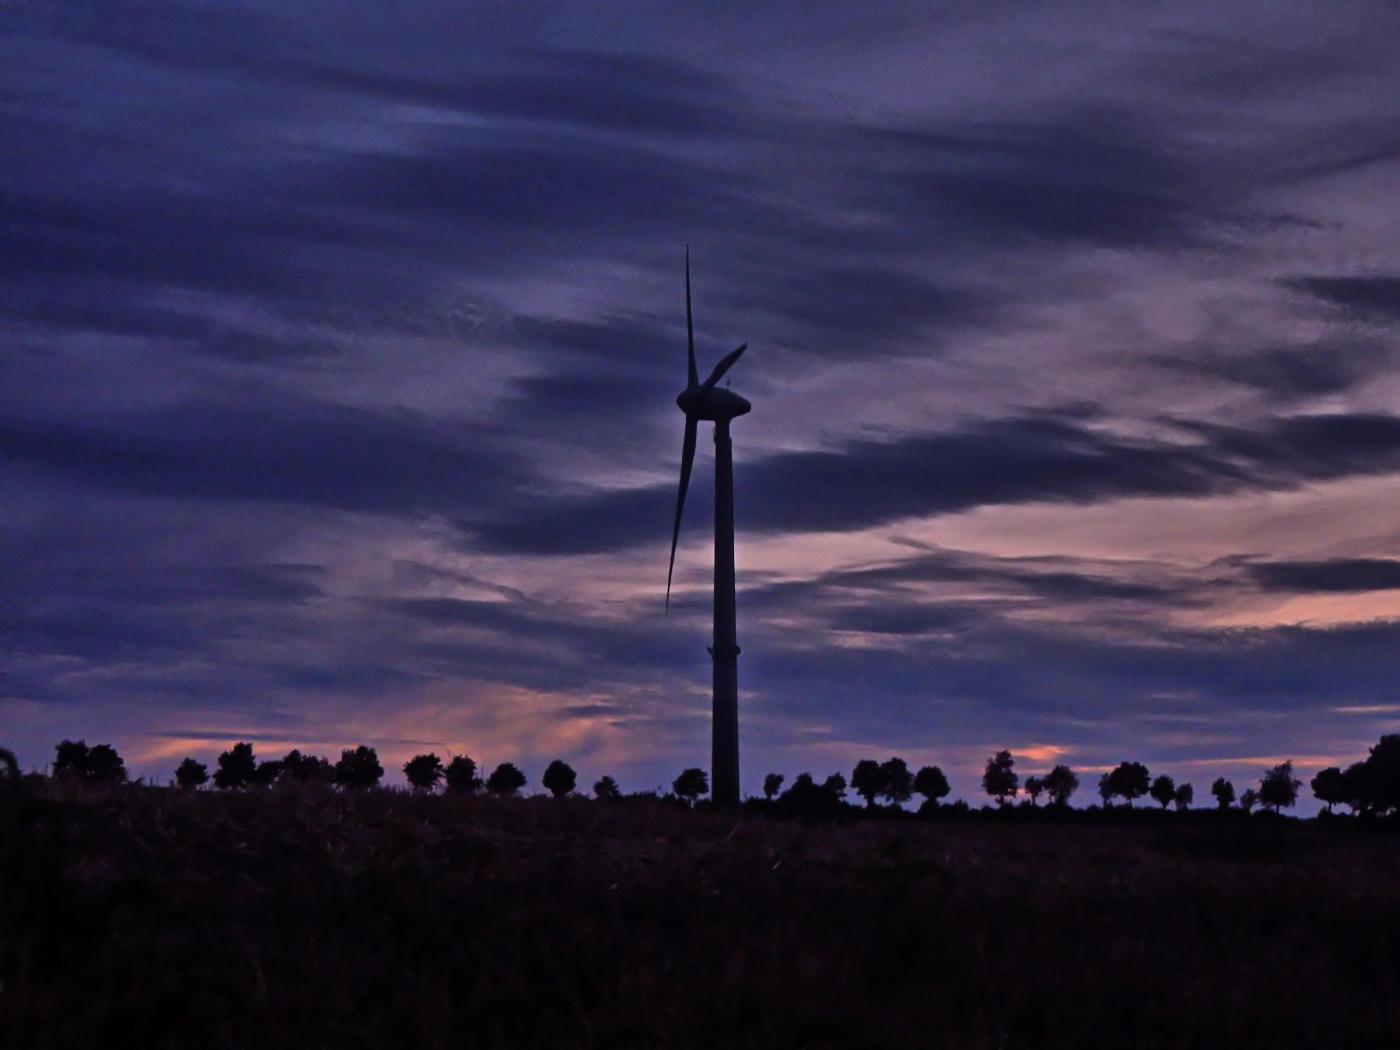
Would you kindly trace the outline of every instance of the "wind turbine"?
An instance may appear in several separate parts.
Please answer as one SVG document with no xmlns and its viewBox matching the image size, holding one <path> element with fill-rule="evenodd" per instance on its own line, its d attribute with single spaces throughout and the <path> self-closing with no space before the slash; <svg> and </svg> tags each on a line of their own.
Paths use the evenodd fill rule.
<svg viewBox="0 0 1400 1050">
<path fill-rule="evenodd" d="M 713 643 L 709 650 L 713 666 L 711 798 L 717 806 L 733 807 L 739 803 L 739 786 L 737 657 L 740 652 L 736 639 L 732 449 L 729 421 L 752 410 L 750 402 L 717 383 L 747 349 L 747 342 L 723 357 L 703 383 L 698 380 L 693 332 L 688 246 L 686 253 L 686 304 L 688 347 L 688 382 L 676 400 L 686 420 L 666 594 L 667 609 L 683 510 L 696 448 L 699 421 L 713 421 L 716 450 L 715 491 L 714 614 Z"/>
</svg>

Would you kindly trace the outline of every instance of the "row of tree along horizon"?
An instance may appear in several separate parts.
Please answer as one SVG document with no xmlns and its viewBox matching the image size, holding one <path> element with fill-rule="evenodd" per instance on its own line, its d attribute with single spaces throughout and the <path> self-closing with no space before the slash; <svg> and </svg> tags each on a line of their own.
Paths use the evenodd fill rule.
<svg viewBox="0 0 1400 1050">
<path fill-rule="evenodd" d="M 280 759 L 258 760 L 252 743 L 238 742 L 218 756 L 212 776 L 207 765 L 187 756 L 175 770 L 174 784 L 190 791 L 210 783 L 222 790 L 247 789 L 288 782 L 320 782 L 354 790 L 377 787 L 384 773 L 375 748 L 363 745 L 343 750 L 337 762 L 294 749 Z M 765 802 L 798 812 L 818 812 L 842 807 L 848 790 L 859 796 L 870 810 L 880 805 L 900 806 L 920 794 L 924 800 L 920 811 L 942 807 L 951 789 L 943 770 L 930 764 L 912 772 L 903 759 L 895 757 L 882 762 L 867 758 L 857 763 L 848 779 L 836 772 L 819 784 L 809 773 L 798 774 L 784 791 L 785 775 L 768 773 L 762 786 Z M 1359 814 L 1400 813 L 1400 733 L 1383 736 L 1364 759 L 1346 767 L 1323 768 L 1309 782 L 1314 795 L 1330 811 L 1339 803 Z M 414 755 L 402 768 L 411 790 L 427 795 L 443 787 L 449 794 L 515 796 L 530 783 L 514 763 L 502 763 L 483 778 L 475 760 L 461 754 L 444 763 L 436 753 Z M 1049 808 L 1065 809 L 1080 787 L 1080 778 L 1068 765 L 1056 765 L 1045 775 L 1018 776 L 1012 752 L 1002 750 L 987 758 L 981 788 L 1002 809 L 1023 795 L 1022 807 L 1038 808 L 1043 796 Z M 1144 764 L 1126 760 L 1100 776 L 1096 790 L 1105 810 L 1120 800 L 1130 809 L 1136 799 L 1150 798 L 1163 808 L 1189 809 L 1196 799 L 1193 785 L 1162 774 L 1153 778 Z M 1277 812 L 1295 805 L 1302 782 L 1295 776 L 1291 760 L 1267 769 L 1257 785 L 1237 794 L 1232 782 L 1220 776 L 1209 787 L 1217 808 L 1250 811 L 1259 805 Z M 55 779 L 96 783 L 119 783 L 128 779 L 124 761 L 112 745 L 66 740 L 56 745 L 51 774 Z M 556 798 L 578 793 L 576 770 L 558 758 L 547 766 L 540 784 Z M 702 768 L 687 768 L 671 783 L 675 797 L 693 803 L 709 793 L 708 777 Z M 614 778 L 604 775 L 592 785 L 593 797 L 603 800 L 623 797 Z M 12 755 L 0 751 L 16 776 Z"/>
</svg>

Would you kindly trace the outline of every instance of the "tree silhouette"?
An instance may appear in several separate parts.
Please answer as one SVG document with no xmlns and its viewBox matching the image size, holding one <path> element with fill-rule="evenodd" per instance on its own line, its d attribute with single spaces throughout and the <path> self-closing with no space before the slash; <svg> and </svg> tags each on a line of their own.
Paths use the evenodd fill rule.
<svg viewBox="0 0 1400 1050">
<path fill-rule="evenodd" d="M 1122 762 L 1109 773 L 1109 787 L 1113 796 L 1124 798 L 1131 809 L 1133 800 L 1147 794 L 1149 789 L 1149 771 L 1143 764 L 1136 762 Z"/>
<path fill-rule="evenodd" d="M 89 749 L 84 740 L 75 741 L 66 739 L 55 746 L 55 757 L 52 767 L 52 775 L 54 779 L 84 779 L 86 774 Z"/>
<path fill-rule="evenodd" d="M 826 778 L 821 787 L 834 801 L 839 802 L 843 801 L 848 785 L 845 777 L 840 772 L 832 774 Z"/>
<path fill-rule="evenodd" d="M 555 759 L 547 767 L 542 779 L 543 786 L 556 798 L 563 798 L 575 789 L 577 782 L 576 772 L 566 763 L 559 759 Z"/>
<path fill-rule="evenodd" d="M 867 808 L 873 808 L 876 801 L 883 793 L 883 780 L 880 764 L 873 759 L 861 759 L 853 770 L 850 781 L 850 786 L 865 802 Z"/>
<path fill-rule="evenodd" d="M 218 756 L 214 778 L 215 787 L 226 790 L 246 787 L 252 780 L 256 772 L 257 765 L 252 744 L 248 742 L 240 742 Z"/>
<path fill-rule="evenodd" d="M 415 791 L 425 793 L 432 792 L 443 778 L 445 771 L 440 758 L 434 753 L 427 753 L 414 756 L 402 768 L 408 782 Z"/>
<path fill-rule="evenodd" d="M 704 770 L 693 767 L 685 770 L 674 779 L 672 787 L 674 794 L 692 804 L 696 799 L 708 793 L 709 789 L 708 778 Z"/>
<path fill-rule="evenodd" d="M 1004 806 L 1017 792 L 1019 779 L 1014 770 L 1014 759 L 1009 751 L 1003 750 L 996 753 L 987 760 L 982 781 L 984 792 L 996 800 L 998 806 Z"/>
<path fill-rule="evenodd" d="M 209 780 L 209 775 L 207 766 L 191 757 L 186 757 L 175 770 L 175 779 L 177 784 L 181 789 L 192 790 L 201 786 Z"/>
<path fill-rule="evenodd" d="M 897 757 L 893 757 L 880 765 L 881 796 L 893 805 L 909 801 L 913 790 L 913 777 L 904 760 Z"/>
<path fill-rule="evenodd" d="M 0 777 L 0 790 L 20 790 L 22 786 L 22 778 L 15 753 L 7 749 L 0 747 L 0 769 L 4 770 Z"/>
<path fill-rule="evenodd" d="M 55 759 L 52 772 L 55 779 L 68 779 L 94 783 L 118 783 L 127 780 L 127 773 L 124 763 L 119 754 L 111 745 L 101 744 L 89 748 L 84 741 L 63 740 L 55 748 Z"/>
<path fill-rule="evenodd" d="M 765 798 L 770 801 L 780 793 L 785 778 L 783 774 L 777 773 L 769 773 L 765 775 L 763 783 L 763 790 Z"/>
<path fill-rule="evenodd" d="M 1096 790 L 1101 799 L 1102 805 L 1105 810 L 1109 809 L 1111 805 L 1111 801 L 1114 796 L 1112 777 L 1110 772 L 1106 772 L 1100 775 Z"/>
<path fill-rule="evenodd" d="M 328 783 L 334 781 L 334 770 L 326 758 L 317 756 L 305 755 L 297 749 L 292 749 L 281 761 L 281 775 L 299 783 L 318 781 Z"/>
<path fill-rule="evenodd" d="M 1254 807 L 1259 801 L 1259 796 L 1258 792 L 1251 788 L 1246 790 L 1239 795 L 1239 806 L 1246 814 L 1250 813 Z"/>
<path fill-rule="evenodd" d="M 1068 766 L 1061 764 L 1053 767 L 1051 771 L 1044 777 L 1043 783 L 1052 804 L 1061 807 L 1066 806 L 1070 798 L 1079 787 L 1079 780 L 1076 774 Z"/>
<path fill-rule="evenodd" d="M 351 789 L 364 789 L 376 786 L 384 771 L 378 759 L 376 750 L 372 747 L 360 745 L 352 749 L 344 749 L 340 759 L 334 766 L 335 783 Z"/>
<path fill-rule="evenodd" d="M 1177 786 L 1174 799 L 1177 810 L 1181 811 L 1189 808 L 1194 800 L 1194 787 L 1189 783 L 1183 783 Z"/>
<path fill-rule="evenodd" d="M 924 796 L 930 807 L 936 806 L 940 800 L 950 794 L 950 786 L 945 775 L 938 766 L 923 766 L 914 777 L 913 786 L 914 791 Z"/>
<path fill-rule="evenodd" d="M 1231 782 L 1223 777 L 1219 777 L 1213 782 L 1210 790 L 1215 799 L 1220 810 L 1227 810 L 1236 798 L 1235 788 Z"/>
<path fill-rule="evenodd" d="M 1316 798 L 1325 803 L 1329 813 L 1333 811 L 1333 806 L 1338 803 L 1349 804 L 1353 801 L 1352 787 L 1343 771 L 1337 767 L 1328 767 L 1319 771 L 1310 781 L 1310 786 Z"/>
<path fill-rule="evenodd" d="M 604 774 L 593 786 L 593 795 L 600 800 L 613 800 L 620 797 L 620 792 L 618 786 L 613 777 Z"/>
<path fill-rule="evenodd" d="M 1270 769 L 1261 779 L 1258 798 L 1262 804 L 1272 807 L 1276 814 L 1282 807 L 1292 807 L 1296 802 L 1298 789 L 1302 782 L 1293 775 L 1293 762 L 1288 760 Z"/>
<path fill-rule="evenodd" d="M 1175 784 L 1172 778 L 1166 775 L 1160 775 L 1152 781 L 1149 791 L 1150 795 L 1164 810 L 1175 800 Z"/>
<path fill-rule="evenodd" d="M 1356 797 L 1365 811 L 1377 813 L 1400 812 L 1400 734 L 1388 734 L 1381 737 L 1377 744 L 1369 749 L 1368 757 L 1359 764 L 1360 768 L 1354 776 L 1348 771 L 1354 781 Z"/>
<path fill-rule="evenodd" d="M 474 760 L 464 754 L 452 757 L 445 770 L 446 789 L 452 793 L 474 795 L 482 786 L 482 782 L 478 774 L 478 767 Z"/>
<path fill-rule="evenodd" d="M 497 766 L 486 780 L 486 787 L 491 793 L 501 797 L 508 797 L 513 796 L 528 783 L 525 775 L 514 764 L 506 762 Z"/>
<path fill-rule="evenodd" d="M 251 778 L 252 783 L 264 786 L 271 785 L 284 773 L 284 763 L 280 760 L 266 760 L 258 763 Z"/>
<path fill-rule="evenodd" d="M 1025 793 L 1031 801 L 1032 807 L 1037 807 L 1040 795 L 1044 793 L 1045 787 L 1043 778 L 1031 775 L 1026 777 L 1024 782 L 1023 789 Z"/>
</svg>

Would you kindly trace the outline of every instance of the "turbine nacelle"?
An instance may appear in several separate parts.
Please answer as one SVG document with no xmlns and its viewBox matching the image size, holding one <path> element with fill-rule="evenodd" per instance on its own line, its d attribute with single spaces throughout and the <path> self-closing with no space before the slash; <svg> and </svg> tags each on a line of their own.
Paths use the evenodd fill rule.
<svg viewBox="0 0 1400 1050">
<path fill-rule="evenodd" d="M 677 406 L 690 418 L 715 422 L 726 421 L 750 412 L 752 407 L 748 400 L 728 389 L 696 385 L 683 390 L 676 399 Z"/>
</svg>

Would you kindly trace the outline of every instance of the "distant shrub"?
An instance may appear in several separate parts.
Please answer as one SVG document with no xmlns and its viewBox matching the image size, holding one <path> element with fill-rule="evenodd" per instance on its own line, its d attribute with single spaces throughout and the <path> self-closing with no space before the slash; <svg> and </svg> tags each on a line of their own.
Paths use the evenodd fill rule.
<svg viewBox="0 0 1400 1050">
<path fill-rule="evenodd" d="M 994 799 L 999 806 L 1005 806 L 1017 792 L 1019 779 L 1014 770 L 1014 758 L 1009 751 L 1003 750 L 996 753 L 987 760 L 982 781 L 984 792 Z"/>
<path fill-rule="evenodd" d="M 334 781 L 334 770 L 328 759 L 320 756 L 306 755 L 293 748 L 281 761 L 281 775 L 299 783 L 315 782 L 330 783 Z"/>
<path fill-rule="evenodd" d="M 1061 807 L 1066 806 L 1072 796 L 1079 787 L 1079 779 L 1072 769 L 1066 765 L 1060 764 L 1053 767 L 1051 771 L 1045 776 L 1043 783 L 1052 804 Z"/>
<path fill-rule="evenodd" d="M 1174 800 L 1176 793 L 1175 784 L 1172 778 L 1164 774 L 1157 777 L 1152 781 L 1149 791 L 1150 796 L 1165 810 Z"/>
<path fill-rule="evenodd" d="M 924 796 L 928 805 L 936 806 L 938 802 L 949 794 L 951 789 L 946 777 L 942 770 L 936 766 L 923 766 L 916 774 L 913 781 L 913 790 Z"/>
<path fill-rule="evenodd" d="M 1293 775 L 1293 764 L 1290 759 L 1271 768 L 1261 779 L 1258 798 L 1261 803 L 1272 808 L 1276 814 L 1282 808 L 1292 807 L 1296 802 L 1298 790 L 1302 782 Z"/>
<path fill-rule="evenodd" d="M 111 745 L 101 744 L 90 747 L 83 741 L 64 740 L 55 746 L 55 760 L 53 764 L 53 775 L 55 779 L 78 780 L 93 783 L 118 783 L 127 780 L 127 772 L 121 756 Z"/>
<path fill-rule="evenodd" d="M 343 749 L 340 760 L 334 765 L 335 781 L 338 785 L 352 789 L 362 789 L 371 788 L 377 785 L 384 772 L 374 748 L 364 745 L 360 745 L 352 749 Z"/>
<path fill-rule="evenodd" d="M 780 793 L 785 778 L 783 774 L 777 773 L 769 773 L 765 775 L 763 783 L 763 790 L 765 798 L 771 801 Z"/>
<path fill-rule="evenodd" d="M 177 784 L 181 789 L 192 790 L 204 785 L 210 779 L 207 766 L 191 757 L 186 757 L 175 770 L 175 779 Z"/>
<path fill-rule="evenodd" d="M 476 762 L 465 754 L 453 757 L 446 766 L 445 777 L 447 789 L 450 793 L 471 795 L 480 790 L 482 785 Z"/>
<path fill-rule="evenodd" d="M 822 789 L 838 802 L 843 802 L 848 785 L 845 778 L 840 772 L 832 774 L 826 778 L 822 785 Z"/>
<path fill-rule="evenodd" d="M 1111 796 L 1124 798 L 1130 809 L 1134 800 L 1148 794 L 1150 775 L 1148 769 L 1142 763 L 1125 761 L 1121 763 L 1108 774 L 1108 786 Z"/>
<path fill-rule="evenodd" d="M 1259 796 L 1258 792 L 1251 788 L 1246 790 L 1239 795 L 1239 807 L 1246 813 L 1250 813 L 1259 802 Z"/>
<path fill-rule="evenodd" d="M 595 798 L 601 800 L 616 800 L 621 796 L 617 783 L 611 775 L 603 775 L 593 786 L 593 793 Z"/>
<path fill-rule="evenodd" d="M 444 768 L 439 757 L 433 753 L 415 755 L 403 767 L 404 775 L 412 788 L 421 793 L 432 792 L 444 777 Z"/>
<path fill-rule="evenodd" d="M 1176 787 L 1174 798 L 1174 802 L 1178 811 L 1186 810 L 1191 806 L 1194 800 L 1194 787 L 1189 783 L 1182 783 Z"/>
<path fill-rule="evenodd" d="M 883 793 L 883 779 L 879 762 L 871 759 L 862 759 L 854 767 L 850 780 L 850 786 L 865 802 L 867 808 L 873 808 L 877 800 Z"/>
<path fill-rule="evenodd" d="M 913 792 L 913 776 L 903 758 L 893 757 L 880 765 L 881 797 L 891 804 L 899 804 L 909 800 Z"/>
<path fill-rule="evenodd" d="M 577 782 L 577 776 L 575 770 L 562 760 L 556 758 L 547 767 L 542 779 L 543 786 L 556 798 L 563 798 L 575 789 Z"/>
<path fill-rule="evenodd" d="M 510 763 L 500 763 L 486 780 L 486 789 L 497 796 L 507 797 L 514 795 L 528 783 L 525 775 L 514 765 Z"/>
<path fill-rule="evenodd" d="M 1310 786 L 1315 796 L 1326 805 L 1329 814 L 1335 804 L 1351 804 L 1354 800 L 1351 783 L 1339 767 L 1328 767 L 1319 771 L 1310 781 Z"/>
<path fill-rule="evenodd" d="M 1235 788 L 1231 782 L 1223 777 L 1219 777 L 1212 783 L 1211 792 L 1215 799 L 1220 810 L 1227 810 L 1236 798 Z"/>
<path fill-rule="evenodd" d="M 694 767 L 682 771 L 673 782 L 672 789 L 676 796 L 691 803 L 709 792 L 708 778 L 704 770 Z"/>
<path fill-rule="evenodd" d="M 216 788 L 228 790 L 246 787 L 253 780 L 257 767 L 252 743 L 240 742 L 218 756 L 214 778 Z"/>
<path fill-rule="evenodd" d="M 1034 775 L 1025 777 L 1023 785 L 1023 790 L 1030 802 L 1032 808 L 1037 808 L 1039 797 L 1044 793 L 1045 789 L 1043 778 Z"/>
</svg>

